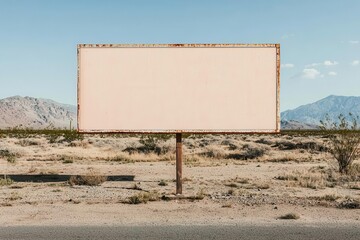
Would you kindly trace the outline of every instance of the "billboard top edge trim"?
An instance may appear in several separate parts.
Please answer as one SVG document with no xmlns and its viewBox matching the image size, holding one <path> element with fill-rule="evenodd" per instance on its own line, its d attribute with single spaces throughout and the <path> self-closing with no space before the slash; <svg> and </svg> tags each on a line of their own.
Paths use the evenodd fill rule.
<svg viewBox="0 0 360 240">
<path fill-rule="evenodd" d="M 79 128 L 76 130 L 80 133 L 91 134 L 113 134 L 117 133 L 132 134 L 172 134 L 176 133 L 193 134 L 253 134 L 274 133 L 280 133 L 280 129 L 276 128 L 277 129 L 254 129 L 248 130 L 244 129 L 240 130 L 199 130 L 201 129 L 193 130 L 95 130 L 83 129 Z"/>
<path fill-rule="evenodd" d="M 233 47 L 246 48 L 280 48 L 280 44 L 276 43 L 277 44 L 270 43 L 272 44 L 262 44 L 258 43 L 260 44 L 79 44 L 78 43 L 77 48 L 197 48 L 195 47 L 204 48 L 229 48 Z"/>
</svg>

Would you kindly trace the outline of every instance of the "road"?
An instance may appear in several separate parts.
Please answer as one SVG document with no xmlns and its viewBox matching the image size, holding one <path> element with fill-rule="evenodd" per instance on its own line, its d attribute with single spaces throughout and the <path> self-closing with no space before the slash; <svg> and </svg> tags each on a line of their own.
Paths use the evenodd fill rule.
<svg viewBox="0 0 360 240">
<path fill-rule="evenodd" d="M 67 240 L 80 239 L 99 239 L 103 240 L 122 239 L 152 239 L 156 240 L 161 239 L 190 239 L 194 240 L 201 239 L 224 239 L 228 240 L 235 239 L 260 239 L 276 239 L 297 240 L 304 239 L 329 240 L 333 239 L 339 240 L 343 239 L 350 240 L 360 239 L 360 225 L 330 225 L 318 227 L 314 226 L 299 226 L 296 224 L 289 225 L 253 226 L 250 225 L 238 226 L 138 226 L 102 227 L 98 226 L 94 227 L 53 227 L 43 227 L 39 226 L 35 227 L 0 227 L 0 240 L 15 239 L 19 240 L 38 239 Z"/>
</svg>

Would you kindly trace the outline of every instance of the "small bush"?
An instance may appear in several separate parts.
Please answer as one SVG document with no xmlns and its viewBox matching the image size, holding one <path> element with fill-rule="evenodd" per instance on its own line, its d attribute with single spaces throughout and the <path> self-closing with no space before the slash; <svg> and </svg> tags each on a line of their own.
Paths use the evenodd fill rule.
<svg viewBox="0 0 360 240">
<path fill-rule="evenodd" d="M 27 139 L 23 139 L 21 140 L 17 143 L 15 144 L 18 144 L 23 147 L 32 146 L 40 145 L 39 144 L 39 142 L 32 140 Z"/>
<path fill-rule="evenodd" d="M 142 193 L 135 194 L 127 198 L 127 202 L 125 203 L 133 204 L 137 204 L 146 203 L 149 201 L 158 201 L 160 198 L 157 192 L 140 192 Z"/>
<path fill-rule="evenodd" d="M 258 158 L 264 155 L 265 154 L 265 150 L 261 148 L 248 148 L 244 151 L 246 152 L 235 153 L 231 153 L 226 156 L 227 159 L 246 160 L 249 160 Z"/>
<path fill-rule="evenodd" d="M 128 147 L 122 151 L 132 154 L 137 153 L 141 153 L 145 154 L 154 153 L 158 155 L 165 154 L 171 150 L 167 147 L 160 147 L 159 144 L 160 141 L 164 141 L 170 138 L 166 135 L 162 136 L 147 135 L 145 136 L 141 136 L 141 138 L 139 141 L 142 145 L 138 147 Z"/>
<path fill-rule="evenodd" d="M 300 218 L 300 215 L 296 213 L 289 213 L 284 215 L 283 215 L 278 218 L 281 219 L 293 219 L 295 220 Z"/>
<path fill-rule="evenodd" d="M 5 178 L 0 178 L 0 186 L 7 186 L 12 184 L 13 182 L 13 180 L 5 176 L 3 177 Z"/>
<path fill-rule="evenodd" d="M 352 199 L 348 199 L 342 202 L 338 205 L 339 208 L 352 209 L 360 209 L 360 201 Z"/>
<path fill-rule="evenodd" d="M 13 153 L 6 149 L 0 149 L 0 158 L 4 158 L 8 161 L 7 162 L 11 163 L 15 163 L 16 161 L 17 154 Z"/>
<path fill-rule="evenodd" d="M 338 121 L 332 121 L 328 115 L 326 117 L 324 121 L 320 121 L 321 125 L 321 130 L 326 130 L 334 133 L 329 136 L 329 150 L 333 157 L 337 160 L 338 164 L 339 172 L 348 174 L 352 164 L 354 160 L 360 157 L 360 137 L 358 124 L 359 116 L 354 117 L 350 112 L 348 118 L 341 114 L 338 117 Z"/>
<path fill-rule="evenodd" d="M 89 172 L 91 173 L 85 175 L 81 175 L 71 176 L 69 180 L 69 184 L 72 185 L 70 186 L 77 185 L 98 186 L 107 181 L 107 177 L 105 176 L 99 175 L 93 172 Z"/>
<path fill-rule="evenodd" d="M 13 155 L 7 157 L 7 162 L 11 163 L 15 163 L 16 161 L 16 157 Z"/>
</svg>

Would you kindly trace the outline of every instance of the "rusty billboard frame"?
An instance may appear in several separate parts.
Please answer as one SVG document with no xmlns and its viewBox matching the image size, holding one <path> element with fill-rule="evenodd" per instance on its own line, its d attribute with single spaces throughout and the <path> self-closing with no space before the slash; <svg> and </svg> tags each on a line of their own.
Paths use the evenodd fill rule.
<svg viewBox="0 0 360 240">
<path fill-rule="evenodd" d="M 79 133 L 90 134 L 129 134 L 177 134 L 181 133 L 198 134 L 275 134 L 280 133 L 280 44 L 275 44 L 78 44 L 77 47 L 77 130 Z M 124 130 L 126 129 L 118 130 L 81 130 L 79 125 L 80 121 L 80 65 L 81 61 L 80 52 L 80 48 L 275 48 L 276 50 L 276 126 L 275 130 L 262 130 L 260 131 L 255 129 L 241 130 L 216 130 L 212 129 L 196 130 Z"/>
</svg>

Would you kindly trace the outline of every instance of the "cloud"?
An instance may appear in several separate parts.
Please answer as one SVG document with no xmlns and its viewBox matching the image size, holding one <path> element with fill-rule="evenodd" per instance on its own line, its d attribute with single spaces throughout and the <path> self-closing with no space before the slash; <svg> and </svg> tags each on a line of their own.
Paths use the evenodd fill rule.
<svg viewBox="0 0 360 240">
<path fill-rule="evenodd" d="M 326 66 L 333 66 L 338 64 L 338 62 L 334 61 L 333 62 L 329 60 L 325 60 L 327 61 L 324 61 L 323 65 Z"/>
<path fill-rule="evenodd" d="M 313 68 L 305 68 L 302 73 L 302 77 L 308 79 L 314 79 L 320 76 L 320 72 L 317 69 Z"/>
<path fill-rule="evenodd" d="M 332 71 L 327 73 L 329 74 L 327 75 L 332 76 L 336 76 L 337 74 L 337 72 Z"/>
<path fill-rule="evenodd" d="M 306 65 L 305 67 L 310 68 L 308 67 L 324 66 L 334 66 L 340 64 L 336 61 L 326 60 L 324 62 L 320 63 L 314 63 Z"/>
<path fill-rule="evenodd" d="M 351 62 L 352 67 L 353 66 L 356 66 L 360 64 L 360 61 L 359 60 L 355 60 Z"/>
<path fill-rule="evenodd" d="M 281 67 L 284 68 L 293 68 L 295 65 L 291 63 L 287 63 L 285 64 L 281 64 Z"/>
<path fill-rule="evenodd" d="M 356 40 L 350 40 L 349 43 L 352 44 L 359 44 L 360 42 L 360 41 Z"/>
</svg>

